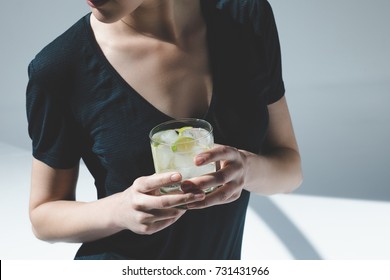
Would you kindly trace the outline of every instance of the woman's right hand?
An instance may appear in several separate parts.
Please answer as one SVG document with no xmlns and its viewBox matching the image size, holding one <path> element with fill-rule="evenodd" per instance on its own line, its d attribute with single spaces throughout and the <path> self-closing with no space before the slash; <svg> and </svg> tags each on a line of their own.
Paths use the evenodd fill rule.
<svg viewBox="0 0 390 280">
<path fill-rule="evenodd" d="M 161 230 L 172 224 L 184 214 L 186 210 L 176 207 L 205 199 L 205 195 L 201 192 L 196 194 L 197 189 L 184 188 L 188 193 L 157 195 L 161 187 L 180 182 L 182 178 L 179 173 L 174 172 L 141 177 L 135 180 L 132 186 L 121 192 L 90 202 L 76 201 L 76 189 L 78 174 L 78 165 L 70 169 L 55 169 L 34 158 L 32 165 L 32 178 L 30 198 L 30 217 L 34 233 L 39 239 L 51 242 L 75 242 L 80 243 L 94 241 L 114 234 L 122 230 L 127 229 L 139 234 L 151 234 Z"/>
<path fill-rule="evenodd" d="M 186 204 L 203 200 L 205 196 L 204 192 L 193 193 L 186 193 L 162 195 L 156 195 L 161 187 L 170 185 L 181 181 L 181 174 L 174 172 L 169 173 L 155 174 L 149 176 L 141 177 L 135 180 L 132 186 L 121 193 L 117 194 L 117 203 L 114 207 L 113 219 L 116 226 L 122 229 L 128 229 L 138 234 L 142 234 L 149 235 L 159 231 L 169 226 L 178 220 L 187 210 L 178 207 Z"/>
</svg>

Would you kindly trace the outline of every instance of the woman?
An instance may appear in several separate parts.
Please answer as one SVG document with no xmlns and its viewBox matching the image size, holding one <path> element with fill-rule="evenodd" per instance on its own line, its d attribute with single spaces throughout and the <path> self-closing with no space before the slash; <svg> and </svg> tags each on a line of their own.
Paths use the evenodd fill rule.
<svg viewBox="0 0 390 280">
<path fill-rule="evenodd" d="M 33 157 L 30 208 L 30 217 L 35 235 L 42 240 L 83 243 L 75 259 L 239 259 L 246 211 L 250 192 L 266 195 L 293 191 L 301 182 L 300 158 L 284 94 L 278 36 L 271 8 L 266 0 L 229 1 L 207 0 L 87 0 L 93 10 L 41 51 L 30 64 L 27 94 L 27 112 L 29 123 L 29 133 L 33 143 Z M 148 136 L 151 128 L 164 121 L 184 117 L 206 118 L 214 128 L 216 147 L 194 159 L 197 166 L 220 160 L 221 170 L 185 182 L 182 187 L 188 193 L 159 196 L 153 194 L 160 187 L 181 181 L 181 173 L 154 174 Z M 80 202 L 75 199 L 79 160 L 84 161 L 94 178 L 98 199 L 92 202 Z M 206 195 L 197 190 L 220 186 L 216 191 Z M 185 204 L 187 209 L 175 207 Z"/>
</svg>

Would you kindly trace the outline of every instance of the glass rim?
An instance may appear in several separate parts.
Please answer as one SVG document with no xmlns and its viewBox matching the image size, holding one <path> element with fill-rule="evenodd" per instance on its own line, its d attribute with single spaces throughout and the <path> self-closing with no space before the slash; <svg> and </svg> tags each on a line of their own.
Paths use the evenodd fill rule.
<svg viewBox="0 0 390 280">
<path fill-rule="evenodd" d="M 157 143 L 157 144 L 166 146 L 170 147 L 172 145 L 162 142 L 157 141 L 151 137 L 157 132 L 154 131 L 165 125 L 173 124 L 182 122 L 184 124 L 188 123 L 189 125 L 192 121 L 194 123 L 198 122 L 204 124 L 208 127 L 206 128 L 199 126 L 194 128 L 201 128 L 207 130 L 208 134 L 204 136 L 188 141 L 184 143 L 189 143 L 196 142 L 200 140 L 208 137 L 213 134 L 213 128 L 209 122 L 203 119 L 195 118 L 178 118 L 180 119 L 175 119 L 163 122 L 157 125 L 150 130 L 149 134 L 149 138 L 151 143 Z M 162 131 L 164 130 L 159 130 Z"/>
</svg>

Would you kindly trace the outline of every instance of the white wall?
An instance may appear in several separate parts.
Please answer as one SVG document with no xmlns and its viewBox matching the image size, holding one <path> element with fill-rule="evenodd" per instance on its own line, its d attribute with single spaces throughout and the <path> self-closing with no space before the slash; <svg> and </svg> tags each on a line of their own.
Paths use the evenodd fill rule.
<svg viewBox="0 0 390 280">
<path fill-rule="evenodd" d="M 292 86 L 298 85 L 339 84 L 362 82 L 390 82 L 390 33 L 389 22 L 390 2 L 386 0 L 338 0 L 327 1 L 319 0 L 296 0 L 292 1 L 272 0 L 270 2 L 273 7 L 277 20 L 283 52 L 285 79 L 288 84 Z"/>
<path fill-rule="evenodd" d="M 0 33 L 1 39 L 0 50 L 0 95 L 2 99 L 0 103 L 0 136 L 2 141 L 28 149 L 30 148 L 30 143 L 26 133 L 25 94 L 25 90 L 27 82 L 27 68 L 28 64 L 39 50 L 61 33 L 85 13 L 89 10 L 87 4 L 83 1 L 60 1 L 38 0 L 33 1 L 15 0 L 2 2 L 1 6 L 2 14 L 0 18 Z"/>
<path fill-rule="evenodd" d="M 303 157 L 305 172 L 305 182 L 299 193 L 390 201 L 390 173 L 388 172 L 390 164 L 390 129 L 390 114 L 387 105 L 390 101 L 390 17 L 390 1 L 384 0 L 365 1 L 361 0 L 347 0 L 333 1 L 305 0 L 283 1 L 271 0 L 277 21 L 282 47 L 284 74 L 288 99 Z"/>
</svg>

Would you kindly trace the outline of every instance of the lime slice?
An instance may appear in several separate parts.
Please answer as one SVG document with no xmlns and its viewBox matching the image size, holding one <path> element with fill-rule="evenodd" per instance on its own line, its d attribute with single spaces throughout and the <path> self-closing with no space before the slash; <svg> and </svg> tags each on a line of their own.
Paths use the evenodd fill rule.
<svg viewBox="0 0 390 280">
<path fill-rule="evenodd" d="M 171 147 L 171 150 L 174 152 L 187 152 L 191 151 L 195 144 L 194 139 L 190 137 L 183 136 L 181 137 L 180 137 L 175 141 Z"/>
<path fill-rule="evenodd" d="M 184 126 L 186 127 L 182 127 L 178 129 L 176 129 L 176 130 L 179 136 L 180 136 L 184 133 L 183 132 L 189 129 L 193 129 L 192 128 L 191 126 Z"/>
</svg>

